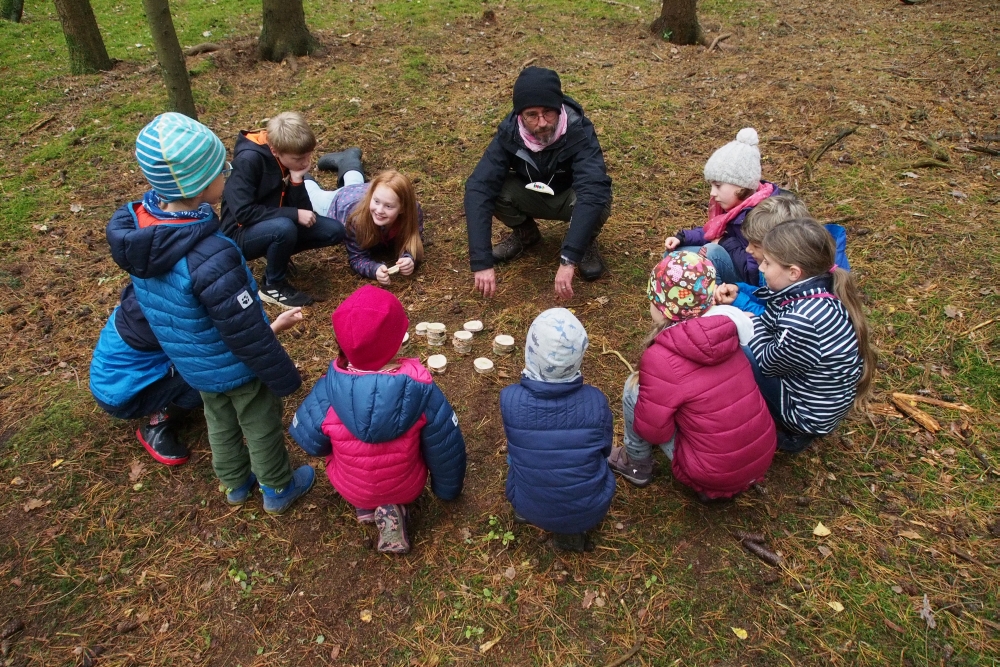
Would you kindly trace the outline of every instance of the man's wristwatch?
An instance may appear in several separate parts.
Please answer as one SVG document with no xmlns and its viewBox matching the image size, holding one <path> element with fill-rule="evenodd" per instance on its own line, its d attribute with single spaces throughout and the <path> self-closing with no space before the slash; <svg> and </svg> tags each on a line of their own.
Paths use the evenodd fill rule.
<svg viewBox="0 0 1000 667">
<path fill-rule="evenodd" d="M 577 263 L 561 255 L 560 260 L 560 265 L 563 266 L 575 266 L 578 264 Z"/>
</svg>

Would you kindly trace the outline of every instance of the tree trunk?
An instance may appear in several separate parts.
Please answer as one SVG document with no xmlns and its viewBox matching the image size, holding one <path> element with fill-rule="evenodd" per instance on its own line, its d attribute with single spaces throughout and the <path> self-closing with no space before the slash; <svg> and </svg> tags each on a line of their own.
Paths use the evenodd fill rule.
<svg viewBox="0 0 1000 667">
<path fill-rule="evenodd" d="M 163 78 L 167 89 L 170 109 L 197 120 L 197 114 L 193 98 L 186 62 L 175 31 L 169 7 L 169 0 L 142 0 Z"/>
<path fill-rule="evenodd" d="M 0 0 L 0 18 L 19 23 L 21 20 L 23 13 L 24 0 Z"/>
<path fill-rule="evenodd" d="M 696 6 L 697 0 L 663 0 L 661 13 L 658 19 L 654 21 L 650 28 L 652 33 L 674 44 L 682 45 L 703 44 L 705 39 L 697 17 Z"/>
<path fill-rule="evenodd" d="M 109 57 L 89 0 L 54 0 L 68 47 L 71 74 L 88 74 L 112 69 L 113 63 Z"/>
<path fill-rule="evenodd" d="M 262 29 L 258 46 L 258 56 L 261 60 L 280 62 L 289 55 L 302 56 L 310 54 L 318 48 L 319 44 L 310 33 L 306 25 L 302 0 L 263 0 Z"/>
</svg>

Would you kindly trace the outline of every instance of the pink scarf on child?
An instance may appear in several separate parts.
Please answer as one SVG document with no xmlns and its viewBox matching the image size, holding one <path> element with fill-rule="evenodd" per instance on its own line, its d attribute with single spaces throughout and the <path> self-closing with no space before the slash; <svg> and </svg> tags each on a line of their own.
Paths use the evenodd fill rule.
<svg viewBox="0 0 1000 667">
<path fill-rule="evenodd" d="M 563 105 L 560 110 L 559 121 L 551 140 L 544 144 L 538 141 L 524 125 L 519 113 L 517 119 L 519 133 L 527 148 L 533 152 L 540 152 L 556 141 L 565 134 L 568 123 L 568 117 L 565 105 Z"/>
<path fill-rule="evenodd" d="M 708 215 L 709 219 L 703 228 L 706 240 L 714 242 L 721 238 L 726 229 L 726 225 L 745 209 L 752 208 L 773 194 L 775 187 L 770 183 L 762 181 L 755 193 L 728 211 L 724 211 L 714 198 L 710 200 Z"/>
</svg>

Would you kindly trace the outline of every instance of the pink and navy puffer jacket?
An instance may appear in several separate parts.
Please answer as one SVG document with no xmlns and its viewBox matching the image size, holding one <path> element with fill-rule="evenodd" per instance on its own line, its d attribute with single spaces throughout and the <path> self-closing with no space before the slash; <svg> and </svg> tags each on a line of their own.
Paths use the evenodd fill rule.
<svg viewBox="0 0 1000 667">
<path fill-rule="evenodd" d="M 672 470 L 676 480 L 711 498 L 730 497 L 743 491 L 766 474 L 776 448 L 775 425 L 756 383 L 749 362 L 740 347 L 736 326 L 728 317 L 710 316 L 681 322 L 661 332 L 642 356 L 639 373 L 639 395 L 635 410 L 634 431 L 650 443 L 666 443 L 676 435 Z"/>
<path fill-rule="evenodd" d="M 327 474 L 333 487 L 354 507 L 370 509 L 381 505 L 411 503 L 421 494 L 430 471 L 432 492 L 442 500 L 452 500 L 461 494 L 466 467 L 466 449 L 456 414 L 419 359 L 400 359 L 400 368 L 394 371 L 360 372 L 340 366 L 338 360 L 331 363 L 327 374 L 320 379 L 296 413 L 289 432 L 302 449 L 312 456 L 327 456 Z"/>
</svg>

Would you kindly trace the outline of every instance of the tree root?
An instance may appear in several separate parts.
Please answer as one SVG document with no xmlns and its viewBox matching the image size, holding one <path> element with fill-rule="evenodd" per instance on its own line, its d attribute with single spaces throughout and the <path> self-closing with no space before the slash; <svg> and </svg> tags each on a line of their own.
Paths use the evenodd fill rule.
<svg viewBox="0 0 1000 667">
<path fill-rule="evenodd" d="M 856 125 L 855 126 L 841 129 L 836 135 L 829 138 L 818 148 L 809 157 L 805 165 L 804 170 L 807 180 L 811 180 L 813 168 L 818 160 L 834 145 L 846 137 L 854 133 L 860 126 Z"/>
</svg>

